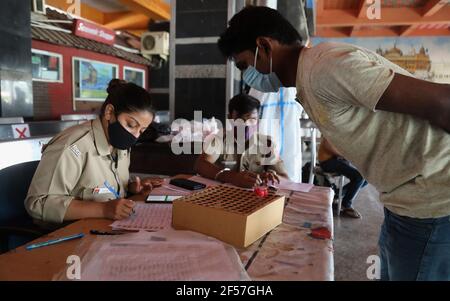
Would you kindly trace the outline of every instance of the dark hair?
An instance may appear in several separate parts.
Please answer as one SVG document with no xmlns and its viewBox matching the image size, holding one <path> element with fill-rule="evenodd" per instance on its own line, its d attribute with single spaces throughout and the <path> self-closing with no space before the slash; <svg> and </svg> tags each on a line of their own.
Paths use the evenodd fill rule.
<svg viewBox="0 0 450 301">
<path fill-rule="evenodd" d="M 243 116 L 243 115 L 251 112 L 256 109 L 257 110 L 259 110 L 260 106 L 260 102 L 255 98 L 247 94 L 239 94 L 235 96 L 229 101 L 228 109 L 229 113 L 237 112 L 239 116 Z"/>
<path fill-rule="evenodd" d="M 282 44 L 290 45 L 301 41 L 301 37 L 297 30 L 276 10 L 262 6 L 247 6 L 230 19 L 228 28 L 221 35 L 218 41 L 218 46 L 220 50 L 225 57 L 229 58 L 233 55 L 241 52 L 247 50 L 255 51 L 256 47 L 256 38 L 262 36 L 273 38 Z"/>
<path fill-rule="evenodd" d="M 150 95 L 146 90 L 136 84 L 127 82 L 123 80 L 117 79 L 112 79 L 109 83 L 107 89 L 108 95 L 102 106 L 100 115 L 103 116 L 105 112 L 106 105 L 113 104 L 116 116 L 123 112 L 130 113 L 130 112 L 147 111 L 154 114 L 154 111 L 151 100 Z"/>
</svg>

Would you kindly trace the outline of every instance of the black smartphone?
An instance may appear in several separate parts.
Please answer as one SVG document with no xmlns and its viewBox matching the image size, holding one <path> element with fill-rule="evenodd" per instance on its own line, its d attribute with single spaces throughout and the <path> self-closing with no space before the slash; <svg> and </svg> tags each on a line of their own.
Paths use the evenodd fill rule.
<svg viewBox="0 0 450 301">
<path fill-rule="evenodd" d="M 201 183 L 186 179 L 172 179 L 170 182 L 170 184 L 186 189 L 191 190 L 197 190 L 206 188 L 206 185 L 202 183 Z"/>
</svg>

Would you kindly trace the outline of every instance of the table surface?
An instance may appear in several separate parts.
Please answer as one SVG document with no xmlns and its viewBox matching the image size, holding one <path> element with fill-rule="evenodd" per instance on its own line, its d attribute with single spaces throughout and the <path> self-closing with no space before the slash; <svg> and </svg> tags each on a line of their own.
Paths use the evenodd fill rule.
<svg viewBox="0 0 450 301">
<path fill-rule="evenodd" d="M 333 223 L 332 206 L 333 194 L 332 189 L 314 186 L 309 193 L 282 190 L 278 192 L 286 196 L 286 204 L 283 217 L 283 223 L 254 243 L 246 249 L 237 249 L 243 265 L 252 280 L 334 280 L 334 264 L 332 239 L 318 239 L 310 236 L 311 229 L 319 227 L 327 227 L 333 236 Z M 51 280 L 67 266 L 66 261 L 69 255 L 77 255 L 77 248 L 83 240 L 89 239 L 91 229 L 110 231 L 112 220 L 102 219 L 87 219 L 77 221 L 35 240 L 33 243 L 75 234 L 82 232 L 87 236 L 81 239 L 74 240 L 28 251 L 22 246 L 0 256 L 0 280 Z"/>
</svg>

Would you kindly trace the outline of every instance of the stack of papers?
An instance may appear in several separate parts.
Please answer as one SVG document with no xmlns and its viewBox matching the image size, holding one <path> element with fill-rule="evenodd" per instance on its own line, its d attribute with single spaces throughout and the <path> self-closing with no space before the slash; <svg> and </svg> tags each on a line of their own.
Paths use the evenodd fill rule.
<svg viewBox="0 0 450 301">
<path fill-rule="evenodd" d="M 108 281 L 125 280 L 149 280 L 168 281 L 181 280 L 185 281 L 206 280 L 211 281 L 226 280 L 241 280 L 248 277 L 239 260 L 235 250 L 214 239 L 188 231 L 177 231 L 176 237 L 172 238 L 162 233 L 141 232 L 134 234 L 127 234 L 115 237 L 104 237 L 99 239 L 91 246 L 82 263 L 82 268 L 81 280 L 104 280 Z M 171 233 L 176 231 L 169 231 Z"/>
</svg>

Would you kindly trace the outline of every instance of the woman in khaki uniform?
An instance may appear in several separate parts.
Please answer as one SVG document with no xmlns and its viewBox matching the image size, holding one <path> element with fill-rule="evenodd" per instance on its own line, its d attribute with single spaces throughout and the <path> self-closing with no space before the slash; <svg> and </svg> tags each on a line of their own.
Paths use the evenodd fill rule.
<svg viewBox="0 0 450 301">
<path fill-rule="evenodd" d="M 25 202 L 25 206 L 28 212 L 37 222 L 58 223 L 85 218 L 98 218 L 121 219 L 128 217 L 133 211 L 134 201 L 126 198 L 128 194 L 133 194 L 135 200 L 141 199 L 151 191 L 151 179 L 140 181 L 138 177 L 135 182 L 129 184 L 130 147 L 134 144 L 139 136 L 151 123 L 154 117 L 150 97 L 147 91 L 136 85 L 115 79 L 111 81 L 108 87 L 108 96 L 103 105 L 99 118 L 67 129 L 56 136 L 44 147 L 42 157 L 31 184 Z"/>
</svg>

